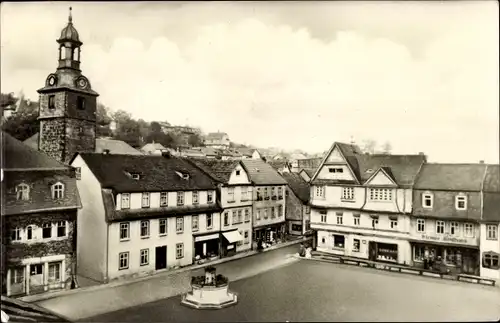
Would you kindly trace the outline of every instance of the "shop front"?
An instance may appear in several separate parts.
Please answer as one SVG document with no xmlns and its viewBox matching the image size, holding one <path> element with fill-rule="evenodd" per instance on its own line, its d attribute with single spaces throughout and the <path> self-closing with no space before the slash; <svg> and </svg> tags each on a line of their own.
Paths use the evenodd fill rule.
<svg viewBox="0 0 500 323">
<path fill-rule="evenodd" d="M 369 259 L 373 261 L 389 262 L 394 263 L 398 263 L 398 245 L 390 243 L 384 243 L 372 241 L 369 241 Z"/>
<path fill-rule="evenodd" d="M 479 249 L 457 246 L 420 243 L 413 243 L 413 254 L 414 266 L 430 270 L 443 271 L 457 274 L 461 273 L 473 275 L 479 275 Z"/>
<path fill-rule="evenodd" d="M 275 224 L 272 224 L 262 227 L 254 229 L 254 241 L 258 243 L 260 242 L 268 244 L 273 244 L 284 239 L 286 227 L 285 223 L 279 223 Z"/>
<path fill-rule="evenodd" d="M 194 258 L 196 262 L 207 260 L 216 260 L 219 256 L 219 246 L 220 238 L 219 233 L 213 233 L 209 234 L 194 236 Z"/>
<path fill-rule="evenodd" d="M 222 250 L 222 256 L 225 257 L 229 257 L 233 255 L 237 252 L 237 245 L 243 241 L 243 236 L 239 233 L 237 229 L 230 231 L 222 232 L 222 236 L 223 236 L 221 248 Z"/>
</svg>

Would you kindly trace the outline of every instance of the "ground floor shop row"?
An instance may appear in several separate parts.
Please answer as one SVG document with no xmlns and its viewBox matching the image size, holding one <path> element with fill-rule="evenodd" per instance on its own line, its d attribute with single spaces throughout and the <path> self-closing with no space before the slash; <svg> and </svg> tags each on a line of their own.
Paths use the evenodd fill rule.
<svg viewBox="0 0 500 323">
<path fill-rule="evenodd" d="M 20 263 L 14 264 L 7 264 L 6 277 L 6 292 L 7 296 L 16 296 L 36 294 L 52 290 L 67 288 L 71 287 L 71 257 L 64 255 L 56 255 L 47 257 L 23 259 Z"/>
<path fill-rule="evenodd" d="M 474 275 L 480 275 L 481 262 L 479 249 L 470 246 L 450 245 L 440 244 L 425 242 L 418 242 L 402 239 L 374 236 L 362 235 L 351 233 L 317 230 L 317 250 L 334 254 L 366 259 L 373 261 L 377 261 L 411 266 L 431 270 L 448 272 L 456 274 L 460 273 Z"/>
<path fill-rule="evenodd" d="M 272 244 L 285 239 L 286 227 L 286 222 L 281 222 L 279 223 L 266 225 L 253 229 L 253 240 L 257 243 L 261 243 Z"/>
</svg>

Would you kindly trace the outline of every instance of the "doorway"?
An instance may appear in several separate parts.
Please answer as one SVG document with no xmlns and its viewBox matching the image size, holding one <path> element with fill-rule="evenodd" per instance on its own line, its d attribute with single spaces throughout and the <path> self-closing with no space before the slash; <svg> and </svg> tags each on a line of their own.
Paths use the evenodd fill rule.
<svg viewBox="0 0 500 323">
<path fill-rule="evenodd" d="M 369 245 L 368 249 L 369 255 L 369 260 L 374 261 L 376 260 L 377 252 L 377 246 L 375 242 L 371 241 L 369 241 Z"/>
<path fill-rule="evenodd" d="M 155 258 L 156 259 L 155 268 L 157 270 L 165 269 L 167 266 L 167 246 L 158 246 L 160 247 L 156 247 Z"/>
</svg>

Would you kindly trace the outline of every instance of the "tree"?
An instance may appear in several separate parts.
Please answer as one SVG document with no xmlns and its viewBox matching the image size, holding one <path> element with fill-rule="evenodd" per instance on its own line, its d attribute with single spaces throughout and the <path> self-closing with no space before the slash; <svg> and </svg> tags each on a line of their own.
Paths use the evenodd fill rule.
<svg viewBox="0 0 500 323">
<path fill-rule="evenodd" d="M 38 102 L 29 102 L 22 97 L 18 99 L 12 96 L 11 94 L 7 95 L 2 94 L 2 107 L 11 105 L 19 100 L 21 101 L 18 110 L 9 117 L 5 121 L 2 125 L 2 129 L 18 140 L 23 141 L 34 135 L 39 131 L 38 112 Z"/>
<path fill-rule="evenodd" d="M 117 124 L 117 125 L 123 122 L 126 122 L 132 119 L 131 114 L 123 110 L 119 110 L 113 113 L 112 114 L 112 118 Z"/>
<path fill-rule="evenodd" d="M 200 136 L 196 134 L 193 134 L 189 136 L 188 140 L 188 144 L 193 147 L 199 147 L 204 146 L 203 141 L 200 137 Z"/>
<path fill-rule="evenodd" d="M 129 120 L 124 119 L 119 123 L 118 123 L 116 131 L 114 137 L 115 139 L 124 141 L 133 147 L 136 148 L 140 147 L 142 143 L 141 138 L 140 126 L 138 122 L 130 118 Z"/>
<path fill-rule="evenodd" d="M 383 153 L 389 155 L 390 155 L 392 150 L 392 146 L 390 142 L 388 140 L 383 146 Z"/>
<path fill-rule="evenodd" d="M 14 97 L 14 95 L 13 93 L 5 94 L 1 93 L 0 96 L 0 107 L 4 109 L 13 105 L 18 102 L 18 98 Z"/>
<path fill-rule="evenodd" d="M 99 103 L 97 104 L 96 115 L 96 120 L 98 125 L 103 126 L 109 126 L 112 120 L 111 116 L 110 109 L 105 106 L 104 104 Z"/>
<path fill-rule="evenodd" d="M 362 151 L 365 153 L 373 154 L 375 153 L 376 141 L 371 139 L 368 139 L 363 141 L 363 146 Z"/>
</svg>

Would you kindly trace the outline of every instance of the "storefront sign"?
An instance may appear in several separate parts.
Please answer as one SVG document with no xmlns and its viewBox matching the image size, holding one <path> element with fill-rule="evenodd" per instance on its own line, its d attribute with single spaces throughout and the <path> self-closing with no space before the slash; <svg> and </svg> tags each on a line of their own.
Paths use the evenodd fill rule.
<svg viewBox="0 0 500 323">
<path fill-rule="evenodd" d="M 219 238 L 219 234 L 217 233 L 215 234 L 200 236 L 195 237 L 195 242 L 205 241 L 214 239 L 218 239 Z"/>
<path fill-rule="evenodd" d="M 441 242 L 447 242 L 465 244 L 474 244 L 474 242 L 470 240 L 473 240 L 471 239 L 463 238 L 459 238 L 447 235 L 439 236 L 433 236 L 424 234 L 420 237 L 424 240 L 429 240 Z"/>
</svg>

